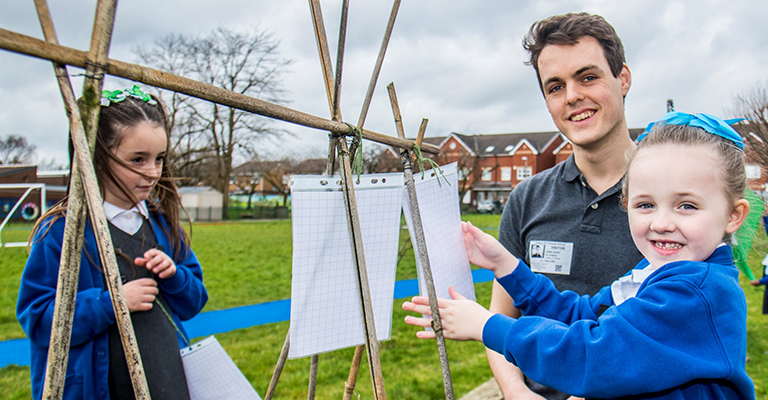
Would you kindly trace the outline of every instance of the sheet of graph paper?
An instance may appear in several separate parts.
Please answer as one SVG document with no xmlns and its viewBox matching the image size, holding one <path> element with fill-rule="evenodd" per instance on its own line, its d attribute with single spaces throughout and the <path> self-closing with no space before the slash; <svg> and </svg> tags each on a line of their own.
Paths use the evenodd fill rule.
<svg viewBox="0 0 768 400">
<path fill-rule="evenodd" d="M 359 294 L 343 194 L 339 177 L 309 176 L 292 176 L 291 180 L 293 243 L 293 271 L 291 293 L 291 310 L 289 358 L 297 358 L 363 344 L 365 340 Z M 379 341 L 390 339 L 403 186 L 403 173 L 362 175 L 354 187 L 377 337 Z"/>
<path fill-rule="evenodd" d="M 453 286 L 468 299 L 475 300 L 475 295 L 473 281 L 461 230 L 460 206 L 458 192 L 458 181 L 456 163 L 440 167 L 445 175 L 433 174 L 434 169 L 427 171 L 424 177 L 419 173 L 414 173 L 415 186 L 430 266 L 437 298 L 450 298 L 448 287 Z M 403 193 L 403 209 L 410 234 L 417 266 L 420 292 L 422 296 L 427 296 L 423 270 L 415 237 L 409 197 L 407 191 Z"/>
<path fill-rule="evenodd" d="M 251 385 L 214 336 L 211 336 L 194 344 L 190 347 L 181 349 L 181 355 L 191 399 L 200 400 L 231 399 L 236 400 L 261 400 L 260 396 Z"/>
</svg>

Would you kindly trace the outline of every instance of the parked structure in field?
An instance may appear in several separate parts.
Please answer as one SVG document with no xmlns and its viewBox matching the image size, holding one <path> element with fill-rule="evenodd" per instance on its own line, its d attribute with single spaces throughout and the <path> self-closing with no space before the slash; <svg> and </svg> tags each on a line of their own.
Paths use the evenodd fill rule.
<svg viewBox="0 0 768 400">
<path fill-rule="evenodd" d="M 190 187 L 180 187 L 176 190 L 181 198 L 182 205 L 186 211 L 186 216 L 183 212 L 181 216 L 184 220 L 188 216 L 191 221 L 219 221 L 223 219 L 223 214 L 221 206 L 223 194 L 209 186 L 194 186 Z"/>
</svg>

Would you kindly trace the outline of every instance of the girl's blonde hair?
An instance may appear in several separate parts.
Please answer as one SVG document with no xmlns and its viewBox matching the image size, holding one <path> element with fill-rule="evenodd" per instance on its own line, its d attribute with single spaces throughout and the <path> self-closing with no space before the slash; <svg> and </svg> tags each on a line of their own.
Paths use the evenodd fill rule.
<svg viewBox="0 0 768 400">
<path fill-rule="evenodd" d="M 647 135 L 647 136 L 638 142 L 637 146 L 630 149 L 627 154 L 628 160 L 628 171 L 637 153 L 648 150 L 654 146 L 666 144 L 678 144 L 686 146 L 702 146 L 712 148 L 720 159 L 720 163 L 711 167 L 718 168 L 718 175 L 721 179 L 723 192 L 731 204 L 735 205 L 736 201 L 744 198 L 747 183 L 744 154 L 734 142 L 700 128 L 688 125 L 663 124 L 656 124 Z M 623 179 L 622 192 L 622 204 L 626 205 L 629 181 L 627 173 Z"/>
<path fill-rule="evenodd" d="M 104 183 L 110 181 L 134 204 L 139 202 L 125 184 L 117 179 L 111 167 L 114 162 L 136 173 L 142 174 L 114 156 L 114 152 L 131 129 L 141 123 L 148 123 L 162 127 L 166 134 L 167 149 L 170 150 L 170 132 L 165 111 L 159 99 L 150 95 L 152 102 L 129 96 L 120 102 L 112 102 L 107 106 L 101 105 L 99 122 L 93 158 L 94 167 L 102 197 L 104 196 Z M 174 258 L 187 256 L 189 239 L 180 222 L 180 210 L 183 210 L 171 170 L 170 165 L 164 160 L 160 178 L 147 201 L 148 210 L 154 215 L 163 215 L 168 224 L 166 233 L 172 246 L 171 253 Z M 65 215 L 68 203 L 68 195 L 38 219 L 30 238 L 29 247 L 39 229 L 46 229 L 45 234 L 52 223 Z M 73 151 L 70 139 L 70 181 L 72 178 Z"/>
</svg>

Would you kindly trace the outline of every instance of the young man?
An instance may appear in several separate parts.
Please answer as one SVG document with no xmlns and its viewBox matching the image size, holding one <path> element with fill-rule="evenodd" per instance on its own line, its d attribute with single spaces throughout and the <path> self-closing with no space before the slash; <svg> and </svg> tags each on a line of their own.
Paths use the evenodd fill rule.
<svg viewBox="0 0 768 400">
<path fill-rule="evenodd" d="M 511 253 L 520 257 L 535 271 L 547 274 L 559 290 L 571 290 L 581 294 L 592 294 L 626 272 L 629 267 L 642 259 L 631 238 L 626 215 L 620 205 L 621 180 L 626 170 L 625 151 L 634 145 L 629 133 L 624 113 L 624 98 L 631 85 L 631 74 L 625 62 L 623 47 L 613 28 L 600 16 L 580 13 L 556 16 L 534 23 L 524 41 L 524 46 L 530 54 L 530 63 L 535 69 L 547 107 L 557 127 L 573 145 L 573 155 L 565 161 L 522 182 L 512 192 L 502 213 L 499 240 Z M 506 399 L 568 399 L 568 395 L 543 386 L 525 378 L 515 366 L 493 351 L 487 350 L 489 364 Z M 490 311 L 516 317 L 520 315 L 508 294 L 494 281 Z M 538 257 L 530 257 L 535 248 Z"/>
</svg>

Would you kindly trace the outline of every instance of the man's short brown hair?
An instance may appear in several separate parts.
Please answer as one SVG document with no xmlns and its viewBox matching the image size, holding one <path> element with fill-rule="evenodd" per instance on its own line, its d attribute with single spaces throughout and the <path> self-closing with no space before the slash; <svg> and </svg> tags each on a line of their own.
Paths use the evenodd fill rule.
<svg viewBox="0 0 768 400">
<path fill-rule="evenodd" d="M 523 40 L 523 47 L 530 53 L 530 60 L 525 64 L 534 66 L 540 87 L 543 91 L 542 83 L 537 62 L 541 52 L 548 45 L 575 45 L 579 39 L 585 36 L 590 36 L 596 39 L 603 49 L 604 55 L 614 77 L 618 77 L 625 62 L 624 50 L 620 39 L 613 28 L 602 16 L 585 13 L 570 13 L 562 15 L 557 15 L 534 23 Z"/>
</svg>

